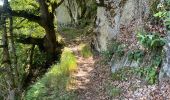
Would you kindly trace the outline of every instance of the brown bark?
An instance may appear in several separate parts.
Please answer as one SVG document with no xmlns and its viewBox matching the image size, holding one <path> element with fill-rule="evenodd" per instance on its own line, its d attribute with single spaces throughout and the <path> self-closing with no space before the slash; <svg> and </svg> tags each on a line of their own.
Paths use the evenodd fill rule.
<svg viewBox="0 0 170 100">
<path fill-rule="evenodd" d="M 55 55 L 56 43 L 56 36 L 54 28 L 54 14 L 49 12 L 48 10 L 48 6 L 46 2 L 44 1 L 46 0 L 38 0 L 38 2 L 40 6 L 40 14 L 42 26 L 45 30 L 46 33 L 44 43 L 44 47 L 46 48 L 47 52 L 48 52 L 53 55 Z"/>
</svg>

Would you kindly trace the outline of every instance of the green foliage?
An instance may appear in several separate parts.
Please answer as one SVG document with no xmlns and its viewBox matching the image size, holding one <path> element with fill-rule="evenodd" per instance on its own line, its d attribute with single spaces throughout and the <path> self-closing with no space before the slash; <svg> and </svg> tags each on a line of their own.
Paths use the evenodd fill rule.
<svg viewBox="0 0 170 100">
<path fill-rule="evenodd" d="M 144 77 L 146 81 L 150 84 L 152 84 L 156 83 L 158 76 L 157 72 L 156 74 L 157 70 L 157 67 L 155 66 L 147 66 L 145 67 L 139 67 L 135 69 L 136 74 L 140 76 L 140 77 Z"/>
<path fill-rule="evenodd" d="M 37 10 L 39 7 L 38 3 L 36 2 L 38 1 L 32 0 L 11 0 L 10 3 L 11 7 L 15 10 L 23 10 L 27 11 L 31 13 L 33 13 L 37 15 L 39 14 L 39 11 Z"/>
<path fill-rule="evenodd" d="M 143 47 L 148 49 L 148 54 L 146 55 L 150 55 L 150 59 L 147 59 L 150 61 L 150 65 L 146 66 L 141 66 L 136 72 L 140 75 L 138 76 L 144 77 L 146 81 L 150 84 L 154 84 L 157 80 L 158 76 L 156 75 L 158 75 L 156 71 L 157 71 L 157 67 L 158 68 L 160 63 L 161 63 L 163 52 L 162 50 L 164 45 L 166 44 L 166 40 L 158 35 L 159 34 L 153 34 L 155 33 L 150 34 L 142 32 L 139 32 L 137 35 L 137 37 L 139 41 L 143 46 Z M 139 52 L 139 54 L 137 54 L 136 59 L 140 59 L 143 54 Z M 134 56 L 130 56 L 131 58 Z"/>
<path fill-rule="evenodd" d="M 45 34 L 45 30 L 40 26 L 36 23 L 32 22 L 27 21 L 29 20 L 25 20 L 22 18 L 14 18 L 14 26 L 16 26 L 16 29 L 14 29 L 15 35 L 18 36 L 24 35 L 29 36 L 43 38 Z"/>
<path fill-rule="evenodd" d="M 136 75 L 138 77 L 144 78 L 146 82 L 150 83 L 148 84 L 153 84 L 157 82 L 158 75 L 157 70 L 157 66 L 155 66 L 151 65 L 153 66 L 138 67 L 134 68 L 130 67 L 127 67 L 120 69 L 114 73 L 112 73 L 112 79 L 118 81 L 125 81 L 130 80 L 132 76 Z"/>
<path fill-rule="evenodd" d="M 33 65 L 35 65 L 41 67 L 41 65 L 45 64 L 45 63 L 50 57 L 50 55 L 44 52 L 40 52 L 38 47 L 36 46 L 34 50 L 33 61 Z"/>
<path fill-rule="evenodd" d="M 158 13 L 154 14 L 154 17 L 165 18 L 167 16 L 167 12 L 165 11 L 166 12 L 161 11 L 163 12 L 159 11 Z"/>
<path fill-rule="evenodd" d="M 166 44 L 166 40 L 158 35 L 156 34 L 150 34 L 142 32 L 138 32 L 137 37 L 139 41 L 145 48 L 152 49 L 161 48 Z"/>
<path fill-rule="evenodd" d="M 166 16 L 164 20 L 164 24 L 167 28 L 167 30 L 170 30 L 170 11 L 167 11 L 167 12 Z M 169 5 L 170 7 L 170 4 Z"/>
<path fill-rule="evenodd" d="M 154 17 L 157 17 L 161 19 L 162 20 L 163 20 L 165 27 L 166 25 L 167 30 L 170 30 L 170 9 L 169 11 L 170 4 L 170 0 L 165 0 L 164 3 L 160 3 L 158 6 L 158 11 L 155 15 L 154 13 Z"/>
<path fill-rule="evenodd" d="M 135 72 L 137 72 L 138 75 L 146 80 L 149 84 L 153 84 L 157 82 L 158 74 L 157 70 L 161 63 L 161 62 L 163 55 L 163 50 L 162 52 L 163 47 L 166 43 L 165 39 L 161 37 L 157 34 L 152 33 L 152 34 L 141 32 L 140 31 L 137 35 L 138 40 L 140 44 L 144 47 L 146 51 L 142 50 L 139 49 L 139 50 L 132 51 L 128 53 L 128 59 L 132 61 L 137 61 L 137 62 L 142 64 L 143 63 L 147 63 L 142 61 L 144 61 L 144 59 L 148 59 L 149 65 L 147 66 L 139 66 L 139 68 L 133 68 L 133 70 L 129 71 L 133 74 Z M 124 68 L 112 74 L 113 79 L 122 80 L 126 80 L 127 73 L 126 68 Z M 149 57 L 150 58 L 145 58 L 145 55 L 148 55 Z"/>
<path fill-rule="evenodd" d="M 164 24 L 167 28 L 167 30 L 170 30 L 170 11 L 163 10 L 165 11 L 160 11 L 154 15 L 154 16 L 159 18 L 163 20 L 164 22 Z"/>
<path fill-rule="evenodd" d="M 139 75 L 139 76 L 144 77 L 146 81 L 150 84 L 154 84 L 157 80 L 158 76 L 158 71 L 157 73 L 158 66 L 159 68 L 163 57 L 163 50 L 162 52 L 163 47 L 166 43 L 166 40 L 159 35 L 154 33 L 139 32 L 137 35 L 137 37 L 139 41 L 143 46 L 143 47 L 147 49 L 150 56 L 150 65 L 144 67 L 144 66 L 137 68 L 136 71 Z M 154 14 L 154 17 L 158 18 L 158 21 L 163 21 L 164 23 L 164 27 L 165 25 L 168 31 L 170 28 L 170 13 L 169 8 L 170 4 L 170 0 L 165 0 L 164 2 L 159 4 L 157 7 L 158 8 L 156 12 L 158 13 Z"/>
<path fill-rule="evenodd" d="M 107 51 L 102 51 L 101 54 L 103 57 L 105 62 L 109 61 L 112 57 L 113 56 L 111 52 Z"/>
<path fill-rule="evenodd" d="M 90 46 L 86 44 L 80 44 L 79 47 L 80 53 L 83 57 L 87 58 L 92 56 L 93 55 L 91 51 Z"/>
<path fill-rule="evenodd" d="M 133 52 L 128 53 L 128 59 L 130 60 L 134 60 L 138 62 L 139 62 L 143 59 L 144 55 L 144 51 L 140 50 L 134 50 L 136 51 L 131 51 Z"/>
<path fill-rule="evenodd" d="M 101 53 L 105 59 L 107 61 L 111 59 L 114 54 L 116 57 L 120 57 L 124 56 L 125 51 L 124 53 L 124 51 L 125 45 L 119 42 L 114 42 L 110 44 L 108 44 L 108 50 L 104 51 L 101 52 Z"/>
<path fill-rule="evenodd" d="M 58 64 L 53 65 L 51 69 L 36 83 L 30 87 L 30 88 L 26 93 L 25 99 L 28 100 L 56 100 L 54 99 L 61 100 L 74 100 L 75 98 L 75 94 L 72 92 L 67 90 L 71 77 L 70 76 L 72 72 L 76 70 L 77 67 L 76 60 L 75 56 L 72 53 L 68 48 L 65 48 L 62 54 L 60 63 Z"/>
</svg>

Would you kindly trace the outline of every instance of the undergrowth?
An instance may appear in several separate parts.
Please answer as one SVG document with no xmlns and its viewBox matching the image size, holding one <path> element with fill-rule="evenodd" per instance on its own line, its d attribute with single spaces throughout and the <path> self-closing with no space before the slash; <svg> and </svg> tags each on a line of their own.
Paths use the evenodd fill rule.
<svg viewBox="0 0 170 100">
<path fill-rule="evenodd" d="M 115 57 L 119 57 L 119 58 L 123 56 L 124 56 L 125 52 L 124 53 L 124 49 L 126 46 L 125 45 L 119 42 L 115 41 L 116 42 L 109 43 L 108 46 L 108 50 L 104 51 L 101 52 L 102 57 L 103 55 L 104 61 L 105 62 L 107 62 L 111 60 L 114 54 Z"/>
<path fill-rule="evenodd" d="M 129 69 L 125 67 L 112 74 L 112 78 L 115 80 L 125 80 L 129 79 L 127 77 L 129 74 L 130 73 L 133 75 L 137 75 L 143 79 L 144 78 L 147 83 L 148 81 L 148 84 L 153 84 L 157 82 L 159 73 L 159 69 L 161 65 L 162 59 L 164 54 L 163 49 L 163 47 L 166 43 L 165 39 L 157 34 L 155 33 L 150 33 L 150 34 L 146 32 L 138 32 L 137 37 L 138 41 L 141 45 L 143 48 L 144 49 L 133 50 L 135 51 L 128 52 L 128 60 L 130 61 L 134 61 L 140 65 L 135 68 L 133 68 Z M 117 50 L 119 50 L 118 48 Z M 147 63 L 146 61 L 147 59 Z"/>
<path fill-rule="evenodd" d="M 72 72 L 74 72 L 77 68 L 76 59 L 74 55 L 72 53 L 68 48 L 65 48 L 62 54 L 60 63 L 52 65 L 48 72 L 40 79 L 33 85 L 30 87 L 26 93 L 25 98 L 25 100 L 73 100 L 75 99 L 75 95 L 73 91 L 69 91 L 68 88 L 71 77 L 70 77 Z"/>
</svg>

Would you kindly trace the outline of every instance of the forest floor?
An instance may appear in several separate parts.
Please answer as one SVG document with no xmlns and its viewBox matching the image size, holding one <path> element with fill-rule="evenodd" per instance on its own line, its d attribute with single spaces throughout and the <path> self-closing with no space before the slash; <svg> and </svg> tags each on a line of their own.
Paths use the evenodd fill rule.
<svg viewBox="0 0 170 100">
<path fill-rule="evenodd" d="M 125 80 L 119 79 L 121 80 L 115 80 L 112 73 L 111 72 L 109 65 L 104 62 L 103 57 L 102 57 L 98 55 L 94 55 L 90 57 L 86 58 L 82 57 L 79 50 L 79 45 L 82 43 L 89 43 L 89 39 L 83 36 L 83 39 L 82 37 L 78 39 L 66 39 L 66 43 L 67 47 L 71 48 L 77 59 L 78 68 L 77 71 L 71 76 L 74 78 L 75 82 L 74 82 L 72 90 L 76 92 L 78 100 L 170 100 L 170 82 L 169 80 L 165 80 L 162 82 L 158 84 L 150 85 L 146 84 L 142 79 L 140 79 L 133 74 L 129 74 L 125 72 L 124 77 L 125 75 Z"/>
</svg>

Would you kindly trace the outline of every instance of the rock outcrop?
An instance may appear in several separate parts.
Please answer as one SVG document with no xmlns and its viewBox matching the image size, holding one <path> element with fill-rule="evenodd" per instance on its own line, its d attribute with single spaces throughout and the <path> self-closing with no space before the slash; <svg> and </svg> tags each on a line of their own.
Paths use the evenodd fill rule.
<svg viewBox="0 0 170 100">
<path fill-rule="evenodd" d="M 97 9 L 97 13 L 96 28 L 95 30 L 96 36 L 94 40 L 97 40 L 97 42 L 95 46 L 98 51 L 103 51 L 107 50 L 107 46 L 108 42 L 119 34 L 121 34 L 121 28 L 124 27 L 128 29 L 129 25 L 130 27 L 132 23 L 136 25 L 133 26 L 140 26 L 138 25 L 140 24 L 142 25 L 143 20 L 147 19 L 149 15 L 150 11 L 149 12 L 150 6 L 149 7 L 150 1 L 146 0 L 97 0 L 97 4 L 99 5 Z M 136 27 L 134 29 L 134 31 L 138 28 Z"/>
<path fill-rule="evenodd" d="M 169 36 L 170 32 L 169 30 L 167 38 L 167 43 L 164 48 L 165 54 L 165 58 L 163 59 L 162 68 L 159 75 L 159 80 L 160 80 L 164 77 L 170 77 L 170 34 Z"/>
<path fill-rule="evenodd" d="M 97 13 L 97 17 L 96 22 L 94 42 L 96 50 L 100 52 L 105 51 L 108 49 L 108 45 L 111 40 L 118 37 L 118 35 L 122 34 L 122 29 L 124 29 L 125 34 L 135 34 L 135 31 L 143 27 L 143 24 L 148 21 L 149 15 L 154 12 L 152 12 L 152 8 L 154 4 L 158 4 L 159 1 L 157 0 L 96 0 L 97 4 L 98 4 Z M 162 65 L 162 67 L 159 78 L 166 76 L 170 77 L 170 36 L 168 36 L 167 39 L 168 42 L 166 46 L 165 47 L 165 51 L 166 55 Z M 110 63 L 112 67 L 112 71 L 114 72 L 118 69 L 124 66 L 134 66 L 134 67 L 138 66 L 137 62 L 129 62 L 128 59 L 127 54 L 120 59 L 111 58 L 113 62 Z M 133 27 L 132 30 L 129 31 L 129 27 L 130 28 Z M 162 1 L 164 0 L 160 0 Z"/>
</svg>

